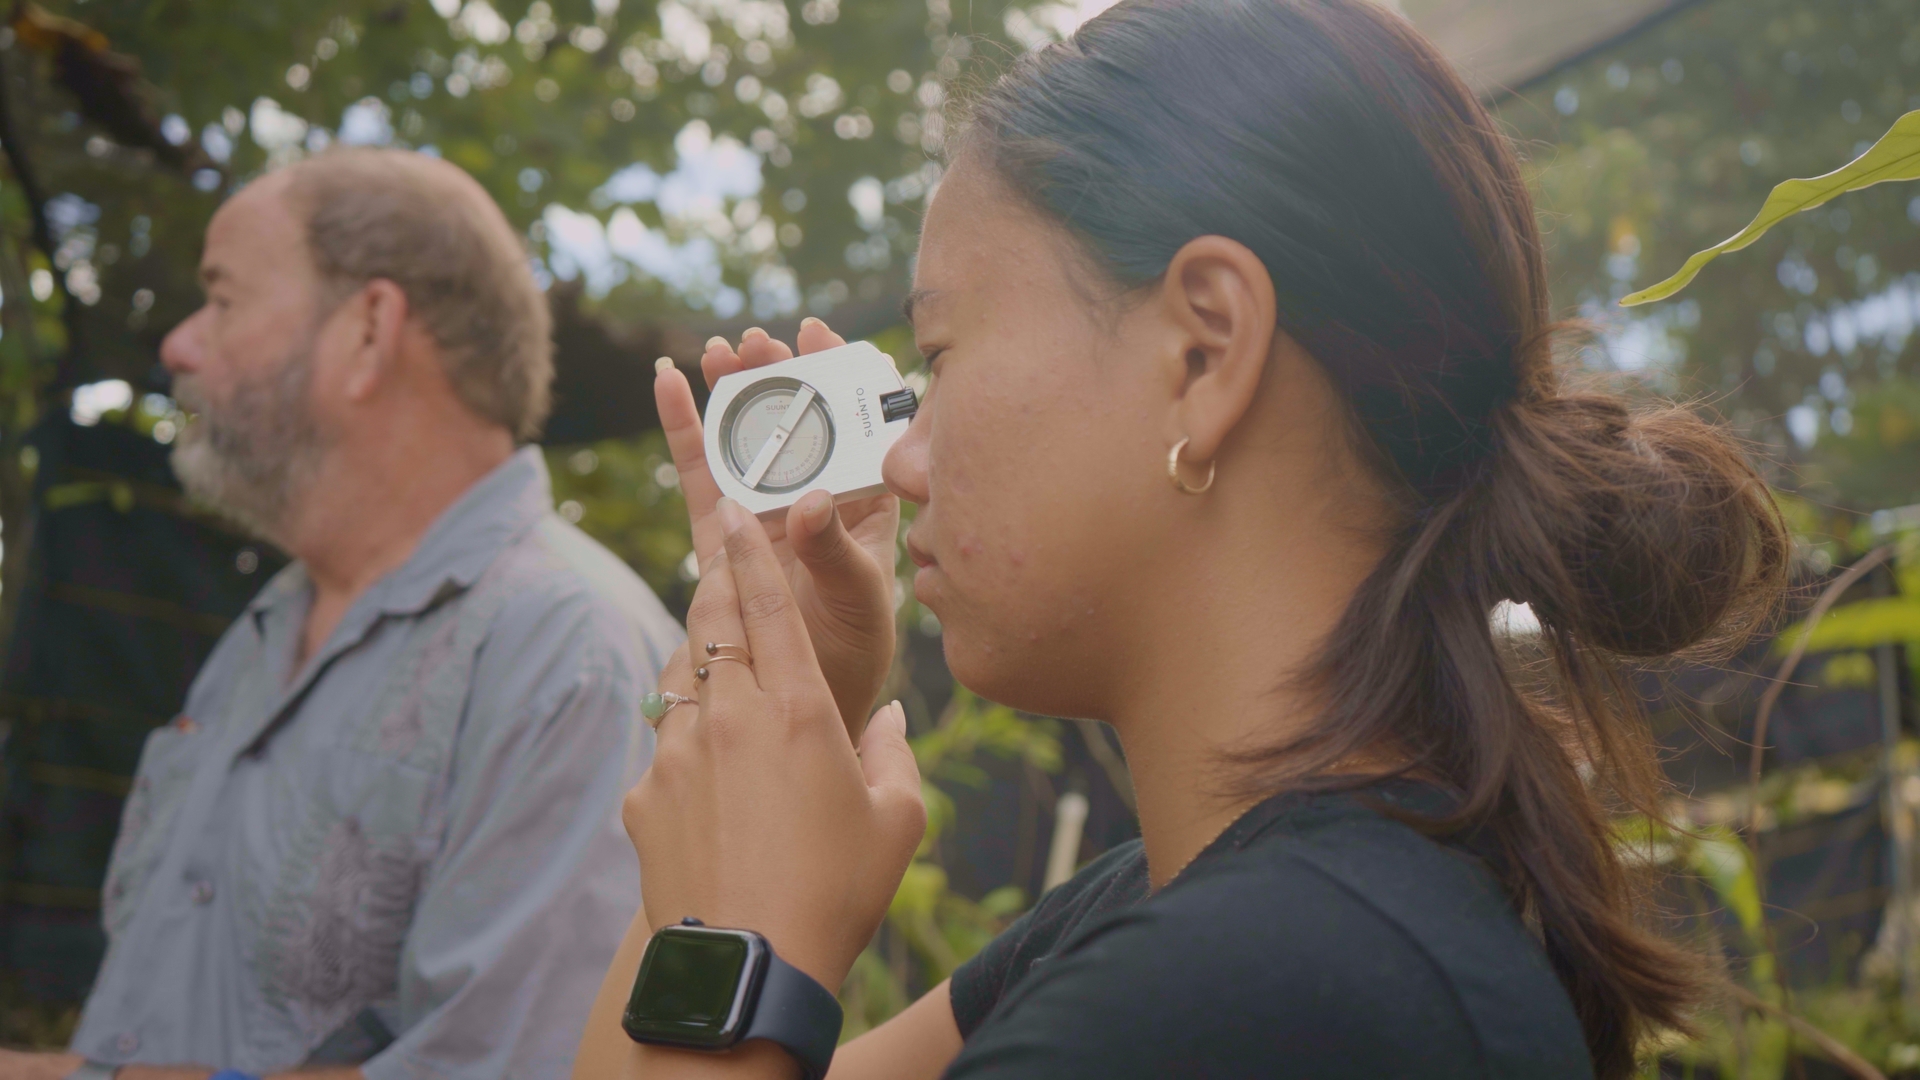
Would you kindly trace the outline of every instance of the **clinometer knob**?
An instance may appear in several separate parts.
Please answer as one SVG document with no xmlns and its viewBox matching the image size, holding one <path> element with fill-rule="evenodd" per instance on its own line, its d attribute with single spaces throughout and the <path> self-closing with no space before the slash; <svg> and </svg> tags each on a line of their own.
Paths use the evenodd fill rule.
<svg viewBox="0 0 1920 1080">
<path fill-rule="evenodd" d="M 880 398 L 884 422 L 892 422 L 899 419 L 913 417 L 917 411 L 918 402 L 914 391 L 909 387 L 894 392 L 883 394 Z"/>
</svg>

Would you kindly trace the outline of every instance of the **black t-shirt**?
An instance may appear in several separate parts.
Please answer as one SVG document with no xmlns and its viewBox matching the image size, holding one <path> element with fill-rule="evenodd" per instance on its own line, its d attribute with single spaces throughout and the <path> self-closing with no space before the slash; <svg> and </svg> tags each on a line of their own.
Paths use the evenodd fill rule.
<svg viewBox="0 0 1920 1080">
<path fill-rule="evenodd" d="M 1350 794 L 1274 797 L 1246 813 L 1162 890 L 1150 896 L 1144 854 L 1138 841 L 1115 848 L 1056 889 L 952 976 L 952 1007 L 966 1044 L 945 1075 L 953 1079 L 1289 1078 L 1324 1080 L 1407 1078 L 1590 1078 L 1593 1072 L 1577 1017 L 1548 960 L 1480 859 L 1456 846 L 1444 846 L 1379 811 L 1383 804 L 1426 815 L 1444 808 L 1444 798 L 1430 788 L 1402 783 Z"/>
</svg>

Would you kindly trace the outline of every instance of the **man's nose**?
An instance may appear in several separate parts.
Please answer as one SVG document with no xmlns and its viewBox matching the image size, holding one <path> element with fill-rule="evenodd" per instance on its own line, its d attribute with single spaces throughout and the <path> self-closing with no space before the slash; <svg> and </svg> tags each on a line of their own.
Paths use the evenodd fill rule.
<svg viewBox="0 0 1920 1080">
<path fill-rule="evenodd" d="M 163 340 L 160 351 L 163 366 L 172 374 L 192 373 L 199 369 L 203 356 L 203 346 L 201 324 L 206 308 L 202 307 L 170 331 Z"/>
</svg>

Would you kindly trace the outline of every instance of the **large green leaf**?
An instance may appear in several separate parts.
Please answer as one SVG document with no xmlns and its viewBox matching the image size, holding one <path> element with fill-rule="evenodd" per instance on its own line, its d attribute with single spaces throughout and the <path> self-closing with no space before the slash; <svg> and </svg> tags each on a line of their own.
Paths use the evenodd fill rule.
<svg viewBox="0 0 1920 1080">
<path fill-rule="evenodd" d="M 1803 626 L 1779 636 L 1774 646 L 1775 655 L 1783 655 L 1790 651 L 1803 635 L 1807 638 L 1807 651 L 1818 652 L 1868 648 L 1879 645 L 1920 641 L 1920 601 L 1896 596 L 1859 601 L 1831 611 L 1814 627 Z"/>
<path fill-rule="evenodd" d="M 1773 188 L 1758 214 L 1746 227 L 1733 236 L 1688 258 L 1679 271 L 1664 281 L 1622 298 L 1621 306 L 1633 306 L 1664 299 L 1684 288 L 1706 264 L 1721 254 L 1745 248 L 1778 223 L 1795 214 L 1821 205 L 1840 195 L 1886 181 L 1920 179 L 1920 109 L 1904 114 L 1872 147 L 1844 167 L 1816 178 L 1788 180 Z"/>
</svg>

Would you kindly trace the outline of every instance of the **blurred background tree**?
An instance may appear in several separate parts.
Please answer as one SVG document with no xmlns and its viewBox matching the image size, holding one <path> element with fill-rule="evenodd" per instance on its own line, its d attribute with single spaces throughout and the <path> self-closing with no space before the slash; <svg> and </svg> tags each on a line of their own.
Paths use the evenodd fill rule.
<svg viewBox="0 0 1920 1080">
<path fill-rule="evenodd" d="M 448 158 L 476 176 L 526 234 L 539 279 L 557 284 L 561 378 L 551 442 L 633 436 L 653 426 L 647 365 L 658 351 L 690 360 L 705 332 L 815 312 L 869 334 L 895 323 L 919 205 L 938 178 L 947 88 L 974 49 L 994 46 L 1001 5 L 970 5 L 958 27 L 946 2 L 841 7 L 837 0 L 700 0 L 622 5 L 613 0 L 489 4 L 488 0 L 298 4 L 92 0 L 37 6 L 20 2 L 0 35 L 0 66 L 14 176 L 0 248 L 0 289 L 4 289 L 0 425 L 0 519 L 16 475 L 20 432 L 38 417 L 38 390 L 120 382 L 81 400 L 90 417 L 130 406 L 139 391 L 165 389 L 154 365 L 159 338 L 200 301 L 194 273 L 204 225 L 222 196 L 261 170 L 340 143 L 410 146 Z M 627 528 L 631 554 L 658 586 L 669 582 L 657 559 L 673 553 Z"/>
<path fill-rule="evenodd" d="M 1823 503 L 1861 512 L 1920 500 L 1920 413 L 1912 387 L 1920 357 L 1912 347 L 1920 300 L 1920 188 L 1898 182 L 1856 193 L 1785 223 L 1746 251 L 1715 261 L 1674 301 L 1620 313 L 1613 303 L 1626 293 L 1664 278 L 1692 253 L 1739 231 L 1778 181 L 1830 172 L 1863 151 L 1903 113 L 1920 107 L 1920 20 L 1907 0 L 1755 0 L 1698 4 L 1547 77 L 1501 103 L 1500 115 L 1524 142 L 1549 239 L 1557 308 L 1602 328 L 1585 358 L 1597 369 L 1639 374 L 1661 390 L 1702 399 L 1727 416 L 1780 466 L 1775 482 Z"/>
</svg>

